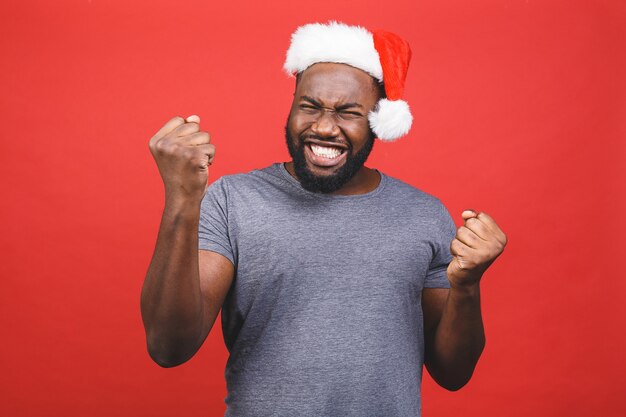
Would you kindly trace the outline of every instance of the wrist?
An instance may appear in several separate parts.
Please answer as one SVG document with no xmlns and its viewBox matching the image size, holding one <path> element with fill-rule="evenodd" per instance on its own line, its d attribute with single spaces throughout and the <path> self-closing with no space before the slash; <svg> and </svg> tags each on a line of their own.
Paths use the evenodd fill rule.
<svg viewBox="0 0 626 417">
<path fill-rule="evenodd" d="M 190 185 L 182 183 L 168 183 L 164 182 L 165 200 L 166 205 L 171 205 L 176 207 L 199 206 L 204 197 L 207 188 L 206 183 L 203 189 L 192 184 Z"/>
<path fill-rule="evenodd" d="M 178 217 L 198 217 L 200 212 L 201 200 L 194 199 L 190 198 L 184 198 L 176 196 L 166 194 L 165 200 L 165 204 L 164 213 Z"/>
<path fill-rule="evenodd" d="M 471 283 L 465 284 L 459 284 L 454 282 L 450 279 L 450 293 L 457 296 L 468 297 L 476 297 L 480 295 L 480 281 L 475 282 L 470 284 Z"/>
</svg>

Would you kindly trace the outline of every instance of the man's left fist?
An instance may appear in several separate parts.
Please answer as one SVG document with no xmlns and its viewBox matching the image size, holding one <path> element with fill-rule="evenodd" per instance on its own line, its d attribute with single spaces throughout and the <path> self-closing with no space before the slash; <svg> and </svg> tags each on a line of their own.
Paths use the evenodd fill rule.
<svg viewBox="0 0 626 417">
<path fill-rule="evenodd" d="M 484 212 L 477 213 L 472 210 L 465 210 L 462 214 L 464 225 L 457 229 L 456 237 L 451 242 L 450 248 L 453 258 L 448 267 L 447 272 L 451 285 L 456 287 L 477 284 L 485 271 L 502 252 L 507 242 L 506 236 L 492 218 Z"/>
</svg>

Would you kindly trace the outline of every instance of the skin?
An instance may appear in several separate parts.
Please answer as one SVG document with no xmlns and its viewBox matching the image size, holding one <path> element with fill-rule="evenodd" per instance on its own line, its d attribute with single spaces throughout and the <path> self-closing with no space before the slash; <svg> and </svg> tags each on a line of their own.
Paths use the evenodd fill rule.
<svg viewBox="0 0 626 417">
<path fill-rule="evenodd" d="M 337 144 L 346 147 L 348 152 L 355 153 L 362 149 L 370 138 L 370 131 L 367 115 L 375 106 L 380 96 L 380 92 L 374 79 L 363 71 L 346 65 L 329 63 L 318 63 L 310 67 L 301 74 L 297 83 L 287 125 L 288 132 L 299 145 L 308 140 L 318 143 Z M 378 171 L 363 166 L 342 188 L 329 194 L 345 195 L 366 193 L 375 189 L 381 180 Z M 307 159 L 307 167 L 314 174 L 320 176 L 332 175 L 340 166 L 326 167 L 316 165 Z M 298 180 L 292 161 L 285 164 L 287 171 Z"/>
<path fill-rule="evenodd" d="M 216 253 L 198 250 L 198 229 L 201 199 L 206 192 L 209 166 L 215 155 L 215 148 L 210 142 L 210 136 L 199 128 L 200 119 L 196 116 L 191 116 L 186 119 L 175 117 L 165 124 L 150 140 L 149 147 L 161 174 L 165 189 L 165 205 L 154 253 L 143 285 L 141 297 L 141 311 L 146 333 L 148 352 L 155 362 L 164 367 L 176 366 L 190 359 L 200 347 L 212 328 L 234 276 L 234 268 L 228 259 Z"/>
<path fill-rule="evenodd" d="M 150 356 L 162 367 L 178 366 L 193 356 L 210 332 L 234 278 L 234 267 L 228 259 L 216 253 L 198 250 L 198 230 L 200 203 L 207 187 L 208 168 L 216 154 L 208 133 L 200 131 L 198 116 L 185 119 L 177 117 L 169 121 L 150 141 L 149 147 L 157 164 L 165 186 L 165 206 L 154 254 L 144 282 L 141 298 L 141 308 Z M 480 282 L 486 270 L 502 252 L 507 242 L 505 234 L 487 213 L 466 209 L 462 214 L 464 224 L 458 229 L 450 247 L 453 258 L 447 270 L 451 289 L 424 289 L 422 294 L 425 346 L 425 366 L 436 382 L 446 389 L 457 390 L 469 381 L 485 345 L 485 338 L 480 305 Z M 380 91 L 370 75 L 344 64 L 314 64 L 302 73 L 297 84 L 287 126 L 294 141 L 306 141 L 312 137 L 319 143 L 326 141 L 341 145 L 352 153 L 362 149 L 370 134 L 367 115 L 380 97 Z M 333 195 L 352 195 L 370 192 L 378 186 L 381 177 L 377 171 L 364 166 Z M 339 168 L 316 165 L 313 160 L 307 159 L 307 167 L 317 175 L 330 175 Z M 297 177 L 291 161 L 285 165 L 292 176 Z"/>
<path fill-rule="evenodd" d="M 435 381 L 444 388 L 453 391 L 460 389 L 469 381 L 485 345 L 485 337 L 480 305 L 480 281 L 485 271 L 502 252 L 507 242 L 506 236 L 491 217 L 483 212 L 477 212 L 470 209 L 462 213 L 464 224 L 458 228 L 450 247 L 453 258 L 447 269 L 447 273 L 451 289 L 424 289 L 422 293 L 422 303 L 424 322 L 425 350 L 425 366 Z"/>
</svg>

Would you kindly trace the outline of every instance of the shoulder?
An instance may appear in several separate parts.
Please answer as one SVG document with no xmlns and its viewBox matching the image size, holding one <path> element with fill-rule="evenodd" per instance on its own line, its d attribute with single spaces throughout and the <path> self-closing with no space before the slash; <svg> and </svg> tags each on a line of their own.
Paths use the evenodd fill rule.
<svg viewBox="0 0 626 417">
<path fill-rule="evenodd" d="M 384 197 L 387 201 L 387 211 L 393 212 L 394 217 L 403 219 L 409 224 L 413 224 L 420 228 L 425 228 L 432 231 L 437 234 L 443 233 L 447 235 L 453 234 L 456 230 L 456 225 L 449 211 L 440 198 L 417 187 L 407 183 L 399 179 L 386 175 L 386 183 Z"/>
<path fill-rule="evenodd" d="M 399 204 L 411 211 L 418 211 L 431 217 L 437 218 L 448 213 L 446 207 L 439 198 L 435 196 L 401 180 L 383 173 L 386 178 L 385 193 L 385 198 L 389 198 L 394 204 Z"/>
<path fill-rule="evenodd" d="M 240 173 L 224 175 L 218 178 L 209 185 L 209 188 L 219 188 L 227 190 L 232 189 L 241 189 L 254 188 L 260 185 L 276 182 L 281 180 L 281 179 L 276 166 L 279 164 L 274 164 L 264 168 L 255 169 L 245 173 Z"/>
<path fill-rule="evenodd" d="M 225 175 L 218 178 L 210 184 L 207 190 L 207 196 L 220 200 L 250 204 L 255 203 L 259 203 L 264 200 L 284 191 L 288 186 L 286 181 L 280 172 L 279 164 L 274 164 L 264 168 L 252 170 L 246 173 L 241 173 Z"/>
</svg>

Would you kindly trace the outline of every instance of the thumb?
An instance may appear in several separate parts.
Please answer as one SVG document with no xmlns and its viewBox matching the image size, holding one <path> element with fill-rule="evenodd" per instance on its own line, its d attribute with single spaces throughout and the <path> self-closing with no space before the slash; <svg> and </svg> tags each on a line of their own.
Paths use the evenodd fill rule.
<svg viewBox="0 0 626 417">
<path fill-rule="evenodd" d="M 464 221 L 469 219 L 473 217 L 477 217 L 478 215 L 478 213 L 472 209 L 466 209 L 461 214 Z"/>
<path fill-rule="evenodd" d="M 188 123 L 193 123 L 191 122 L 200 123 L 200 119 L 199 116 L 195 115 L 190 115 L 184 120 Z"/>
</svg>

